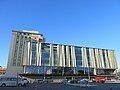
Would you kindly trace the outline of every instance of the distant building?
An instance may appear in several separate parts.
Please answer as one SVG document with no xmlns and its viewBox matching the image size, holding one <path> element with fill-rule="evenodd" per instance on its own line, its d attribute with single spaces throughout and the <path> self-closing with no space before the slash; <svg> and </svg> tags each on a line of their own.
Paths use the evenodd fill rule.
<svg viewBox="0 0 120 90">
<path fill-rule="evenodd" d="M 110 49 L 95 48 L 89 47 L 80 46 L 66 45 L 61 44 L 45 43 L 45 39 L 42 35 L 37 32 L 17 31 L 13 31 L 11 46 L 9 55 L 7 72 L 6 75 L 15 75 L 18 73 L 24 76 L 34 76 L 32 77 L 38 76 L 42 76 L 46 75 L 51 76 L 75 76 L 75 77 L 79 76 L 92 75 L 90 76 L 98 75 L 115 76 L 117 73 L 117 71 L 116 71 L 118 67 L 117 64 L 115 51 Z"/>
</svg>

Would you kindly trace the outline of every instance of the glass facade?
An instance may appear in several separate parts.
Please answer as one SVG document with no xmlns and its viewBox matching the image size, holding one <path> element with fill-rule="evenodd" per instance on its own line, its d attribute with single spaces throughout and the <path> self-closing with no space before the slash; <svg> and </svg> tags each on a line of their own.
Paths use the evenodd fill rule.
<svg viewBox="0 0 120 90">
<path fill-rule="evenodd" d="M 112 71 L 108 69 L 106 61 L 106 56 L 109 57 L 109 55 L 108 50 L 103 49 L 99 49 L 86 47 L 73 46 L 61 45 L 45 43 L 41 43 L 40 51 L 41 61 L 40 65 L 36 66 L 35 66 L 37 61 L 36 54 L 37 49 L 36 44 L 38 43 L 34 42 L 32 44 L 32 56 L 31 65 L 33 66 L 26 66 L 25 69 L 25 73 L 40 74 L 47 74 L 64 75 L 88 75 L 88 72 L 91 75 L 98 75 L 111 74 L 112 72 Z M 86 58 L 87 62 L 87 63 L 84 61 Z M 104 68 L 103 66 L 104 64 Z M 101 69 L 102 68 L 104 69 Z M 95 70 L 97 71 L 94 71 Z"/>
<path fill-rule="evenodd" d="M 66 46 L 64 46 L 64 50 L 65 62 L 65 66 L 67 66 L 67 57 L 66 50 Z"/>
<path fill-rule="evenodd" d="M 82 54 L 81 47 L 75 47 L 75 51 L 76 59 L 76 67 L 78 67 L 82 66 Z"/>
<path fill-rule="evenodd" d="M 72 65 L 72 60 L 71 55 L 72 57 L 71 52 L 71 46 L 69 46 L 69 50 L 70 60 L 70 65 Z"/>
<path fill-rule="evenodd" d="M 86 68 L 74 67 L 64 67 L 50 66 L 25 66 L 25 70 L 24 73 L 29 74 L 46 74 L 61 75 L 75 75 L 73 74 L 80 75 L 88 75 L 88 71 L 90 74 L 91 75 L 93 75 L 93 68 L 88 68 L 90 69 Z M 97 75 L 112 75 L 114 71 L 115 70 L 107 69 L 97 69 Z"/>
<path fill-rule="evenodd" d="M 89 48 L 86 48 L 87 57 L 88 63 L 89 68 L 90 66 L 90 59 Z"/>
<path fill-rule="evenodd" d="M 26 66 L 24 67 L 25 69 L 24 73 L 31 74 L 46 74 L 61 75 L 74 75 L 72 74 L 81 75 L 87 75 L 88 73 L 89 71 L 91 75 L 92 73 L 93 75 L 93 70 L 91 67 L 88 72 L 88 68 L 82 68 L 78 67 L 80 68 L 76 67 L 64 67 L 50 66 Z"/>
<path fill-rule="evenodd" d="M 36 65 L 36 58 L 37 60 L 36 55 L 36 45 L 37 43 L 36 42 L 32 42 L 32 54 L 31 65 Z"/>
<path fill-rule="evenodd" d="M 50 62 L 49 63 L 50 59 L 49 56 L 50 58 L 50 44 L 44 43 L 46 44 L 42 44 L 41 55 L 41 65 L 44 66 L 49 66 Z"/>
<path fill-rule="evenodd" d="M 15 67 L 19 66 L 20 73 L 22 73 L 22 67 L 24 67 L 24 71 L 25 73 L 38 74 L 50 74 L 71 75 L 75 75 L 73 74 L 79 75 L 83 75 L 88 74 L 89 71 L 91 75 L 92 74 L 94 73 L 94 75 L 99 74 L 97 75 L 111 74 L 115 74 L 118 67 L 117 64 L 116 55 L 114 50 L 108 49 L 96 48 L 79 46 L 69 45 L 60 44 L 46 43 L 44 38 L 43 35 L 35 31 L 17 31 L 13 30 L 12 33 L 12 37 L 10 51 L 8 61 L 8 70 L 10 66 L 15 66 Z"/>
<path fill-rule="evenodd" d="M 116 70 L 114 69 L 97 69 L 97 75 L 113 75 L 113 72 Z"/>
</svg>

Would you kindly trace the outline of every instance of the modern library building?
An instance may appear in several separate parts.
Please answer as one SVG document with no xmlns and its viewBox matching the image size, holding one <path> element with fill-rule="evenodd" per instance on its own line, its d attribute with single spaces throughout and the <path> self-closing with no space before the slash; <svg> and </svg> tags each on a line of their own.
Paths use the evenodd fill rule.
<svg viewBox="0 0 120 90">
<path fill-rule="evenodd" d="M 116 55 L 115 50 L 110 49 L 106 49 L 89 47 L 82 46 L 66 45 L 62 44 L 46 43 L 44 38 L 43 35 L 36 31 L 25 31 L 27 30 L 19 31 L 13 30 L 12 33 L 12 37 L 9 55 L 7 68 L 6 75 L 16 75 L 18 74 L 27 77 L 35 78 L 42 77 L 59 77 L 57 78 L 66 77 L 78 77 L 91 75 L 90 76 L 102 75 L 112 77 L 112 76 L 116 76 L 117 72 L 117 68 L 118 68 L 116 59 Z"/>
</svg>

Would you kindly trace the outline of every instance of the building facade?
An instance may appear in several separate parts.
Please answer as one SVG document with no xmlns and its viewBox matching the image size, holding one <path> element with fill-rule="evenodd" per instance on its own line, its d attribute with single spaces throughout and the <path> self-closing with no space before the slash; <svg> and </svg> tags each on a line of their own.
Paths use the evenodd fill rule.
<svg viewBox="0 0 120 90">
<path fill-rule="evenodd" d="M 80 76 L 88 75 L 88 73 L 91 75 L 115 75 L 116 73 L 116 69 L 118 68 L 116 58 L 116 54 L 114 50 L 109 49 L 105 49 L 88 47 L 79 46 L 67 45 L 59 44 L 45 43 L 45 41 L 44 37 L 41 36 L 41 34 L 35 33 L 30 36 L 25 40 L 26 32 L 13 31 L 13 36 L 12 40 L 10 54 L 8 62 L 8 73 L 10 76 L 10 71 L 14 69 L 15 74 L 16 73 L 23 74 L 28 74 L 47 75 L 56 75 L 69 76 L 71 75 Z M 19 47 L 17 47 L 17 56 L 16 54 L 16 50 L 17 38 L 19 35 Z M 21 46 L 21 40 L 22 34 L 24 38 L 23 43 Z M 22 46 L 22 55 L 20 52 Z M 34 38 L 38 37 L 37 40 Z M 15 34 L 16 36 L 15 38 L 14 36 Z M 20 35 L 18 34 L 21 33 Z M 19 58 L 20 55 L 20 60 Z M 16 67 L 16 72 L 15 70 Z"/>
<path fill-rule="evenodd" d="M 12 36 L 10 48 L 8 60 L 6 75 L 15 75 L 20 72 L 20 73 L 23 72 L 23 67 L 22 67 L 23 65 L 24 57 L 27 57 L 27 54 L 25 52 L 27 51 L 25 51 L 27 47 L 26 48 L 27 44 L 31 41 L 32 42 L 36 41 L 39 42 L 45 42 L 45 39 L 41 33 L 40 35 L 38 31 L 25 31 L 27 30 L 19 31 L 13 30 L 12 32 Z"/>
</svg>

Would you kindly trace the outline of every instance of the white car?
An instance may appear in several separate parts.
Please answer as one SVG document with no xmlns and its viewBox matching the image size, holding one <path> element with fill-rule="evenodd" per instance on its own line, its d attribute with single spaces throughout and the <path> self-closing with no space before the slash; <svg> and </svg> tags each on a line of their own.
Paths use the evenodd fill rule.
<svg viewBox="0 0 120 90">
<path fill-rule="evenodd" d="M 24 78 L 21 80 L 25 83 L 23 84 L 28 84 L 30 82 L 25 78 Z"/>
<path fill-rule="evenodd" d="M 84 84 L 90 83 L 89 82 L 89 80 L 87 79 L 81 79 L 79 82 L 79 83 Z"/>
<path fill-rule="evenodd" d="M 18 77 L 8 76 L 1 76 L 0 79 L 0 85 L 1 87 L 12 86 L 24 86 L 25 84 L 23 80 L 22 82 L 22 78 Z"/>
</svg>

